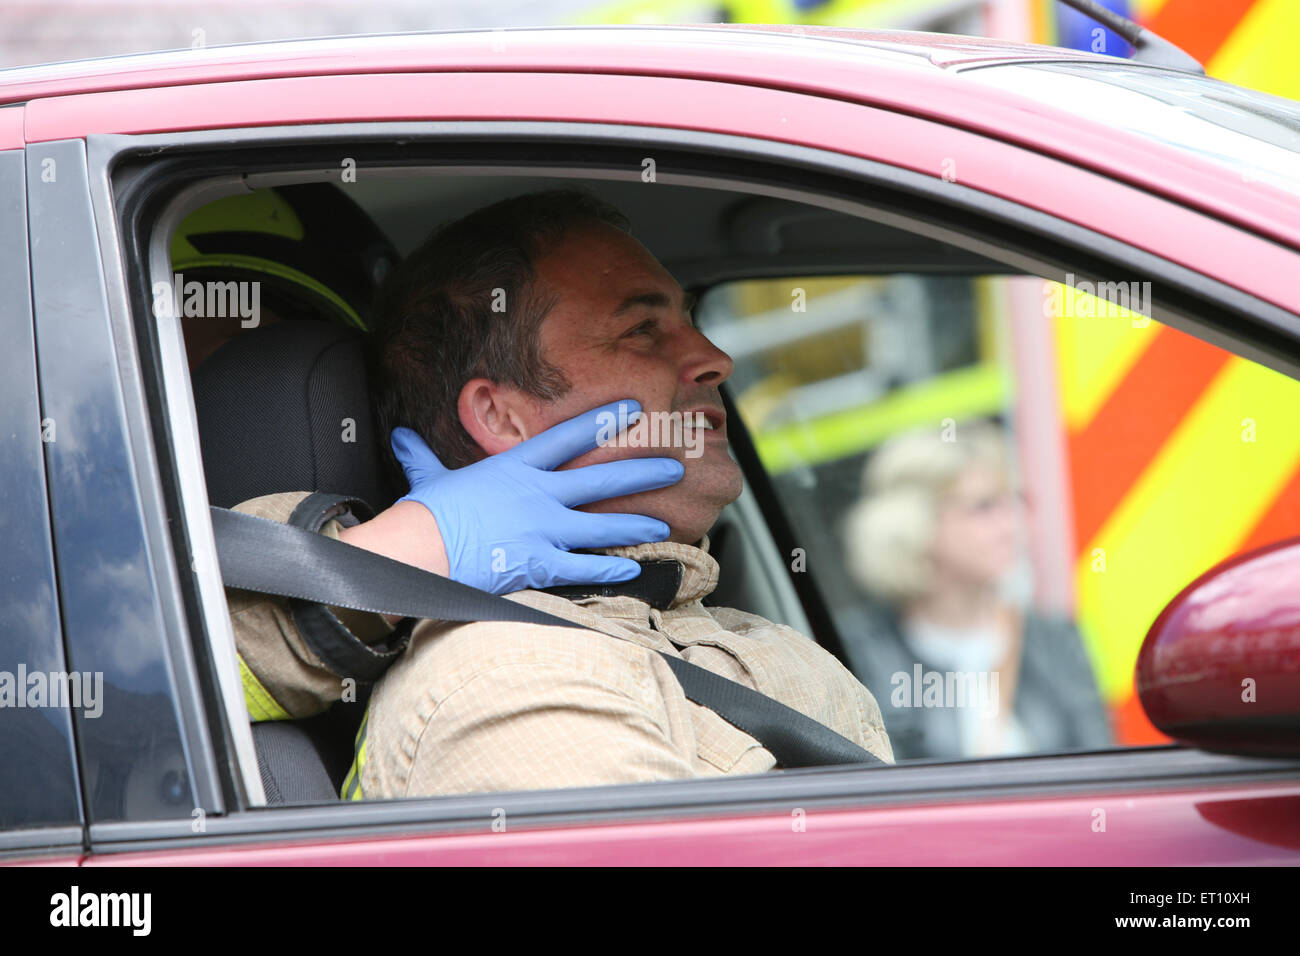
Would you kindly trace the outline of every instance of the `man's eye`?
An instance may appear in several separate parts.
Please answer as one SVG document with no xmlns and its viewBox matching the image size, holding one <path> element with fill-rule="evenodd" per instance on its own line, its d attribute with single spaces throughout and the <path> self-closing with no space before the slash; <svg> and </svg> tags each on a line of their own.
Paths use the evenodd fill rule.
<svg viewBox="0 0 1300 956">
<path fill-rule="evenodd" d="M 643 323 L 633 328 L 628 335 L 652 335 L 655 330 L 655 322 L 651 320 Z"/>
</svg>

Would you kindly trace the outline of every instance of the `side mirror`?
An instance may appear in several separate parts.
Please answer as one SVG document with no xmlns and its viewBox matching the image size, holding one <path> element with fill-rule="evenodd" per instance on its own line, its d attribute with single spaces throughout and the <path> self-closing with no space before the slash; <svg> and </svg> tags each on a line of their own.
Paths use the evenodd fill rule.
<svg viewBox="0 0 1300 956">
<path fill-rule="evenodd" d="M 1138 696 L 1148 717 L 1160 731 L 1178 742 L 1201 749 L 1245 755 L 1300 756 L 1300 539 L 1293 539 L 1230 559 L 1202 575 L 1172 600 L 1153 624 L 1139 653 L 1136 673 Z"/>
</svg>

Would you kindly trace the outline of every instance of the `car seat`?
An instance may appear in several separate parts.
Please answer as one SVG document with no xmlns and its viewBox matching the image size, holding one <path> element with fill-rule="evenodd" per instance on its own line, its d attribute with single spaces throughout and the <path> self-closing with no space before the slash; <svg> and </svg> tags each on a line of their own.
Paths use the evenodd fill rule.
<svg viewBox="0 0 1300 956">
<path fill-rule="evenodd" d="M 224 508 L 262 495 L 296 491 L 326 491 L 361 498 L 379 512 L 396 498 L 383 473 L 377 432 L 371 412 L 363 339 L 357 331 L 323 321 L 288 320 L 244 332 L 217 349 L 193 374 L 193 389 L 209 501 Z M 269 804 L 338 800 L 343 779 L 353 759 L 352 747 L 365 703 L 337 704 L 325 714 L 305 720 L 263 722 L 252 725 L 259 765 Z"/>
<path fill-rule="evenodd" d="M 370 407 L 361 333 L 368 325 L 370 301 L 399 256 L 370 216 L 336 184 L 317 182 L 258 189 L 218 199 L 191 212 L 178 227 L 170 245 L 172 270 L 190 280 L 257 282 L 260 293 L 260 328 L 202 326 L 203 317 L 192 319 L 185 335 L 202 332 L 203 347 L 191 355 L 192 379 L 209 498 L 212 504 L 228 508 L 248 499 L 277 492 L 328 491 L 359 498 L 378 511 L 393 500 L 384 477 Z M 352 743 L 364 704 L 337 705 L 327 714 L 305 721 L 254 724 L 254 738 L 268 798 L 272 803 L 336 799 L 352 757 Z"/>
</svg>

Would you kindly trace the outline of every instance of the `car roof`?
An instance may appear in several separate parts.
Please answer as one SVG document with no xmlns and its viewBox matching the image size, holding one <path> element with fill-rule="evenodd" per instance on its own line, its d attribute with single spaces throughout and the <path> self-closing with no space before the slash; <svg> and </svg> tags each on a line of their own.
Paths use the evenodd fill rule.
<svg viewBox="0 0 1300 956">
<path fill-rule="evenodd" d="M 829 73 L 849 62 L 863 68 L 876 64 L 920 66 L 937 70 L 971 65 L 1052 60 L 1115 62 L 1113 58 L 1060 48 L 944 34 L 786 25 L 690 24 L 551 27 L 444 31 L 258 42 L 107 57 L 0 69 L 0 103 L 13 103 L 44 96 L 260 78 L 417 70 L 480 69 L 573 69 L 575 63 L 592 72 L 662 72 L 666 75 L 724 75 L 735 80 L 751 79 L 770 86 L 772 59 L 794 58 Z"/>
<path fill-rule="evenodd" d="M 1205 77 L 1083 51 L 945 34 L 788 25 L 707 24 L 550 27 L 413 33 L 264 42 L 171 51 L 0 70 L 0 106 L 80 94 L 129 90 L 145 98 L 157 90 L 255 80 L 379 74 L 449 73 L 470 74 L 548 73 L 704 80 L 849 101 L 942 123 L 1061 158 L 1209 211 L 1300 247 L 1300 230 L 1289 210 L 1300 209 L 1300 197 L 1270 182 L 1231 185 L 1243 172 L 1211 155 L 1121 126 L 1115 113 L 1084 114 L 1077 107 L 1034 93 L 1043 78 L 1019 73 L 1004 83 L 989 81 L 998 74 L 1047 69 L 1082 71 L 1094 78 L 1122 72 L 1121 85 L 1137 78 L 1190 85 L 1195 94 L 1238 97 L 1248 92 Z M 0 132 L 21 143 L 27 121 L 0 108 Z M 83 135 L 84 129 L 58 127 L 59 137 Z M 1182 113 L 1178 105 L 1162 104 L 1163 117 Z M 1080 149 L 1078 143 L 1104 144 L 1104 148 Z"/>
</svg>

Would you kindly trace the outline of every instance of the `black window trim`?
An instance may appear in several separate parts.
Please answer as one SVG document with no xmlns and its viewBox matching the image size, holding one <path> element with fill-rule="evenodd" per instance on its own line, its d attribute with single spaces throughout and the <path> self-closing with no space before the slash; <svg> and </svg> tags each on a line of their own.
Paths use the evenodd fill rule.
<svg viewBox="0 0 1300 956">
<path fill-rule="evenodd" d="M 1122 263 L 1126 273 L 1160 279 L 1154 318 L 1291 376 L 1300 379 L 1300 316 L 1108 237 L 966 187 L 857 157 L 765 140 L 681 130 L 605 124 L 481 121 L 348 124 L 136 136 L 91 136 L 89 142 L 93 170 L 97 171 L 96 208 L 117 208 L 128 252 L 130 231 L 162 190 L 185 180 L 209 179 L 243 169 L 321 169 L 323 146 L 345 144 L 361 175 L 373 164 L 494 166 L 516 175 L 538 166 L 565 166 L 577 177 L 623 169 L 640 176 L 640 157 L 654 149 L 661 183 L 736 188 L 751 194 L 761 192 L 862 214 L 918 232 L 961 245 L 1038 275 L 1066 275 L 1052 254 L 1068 250 L 1069 270 L 1082 279 L 1107 275 L 1107 264 Z M 1097 764 L 1121 754 L 1151 756 L 1146 750 L 1129 750 L 1065 758 L 1043 755 L 1019 759 L 1038 763 L 1061 786 L 1094 786 Z M 1189 752 L 1210 778 L 1251 773 L 1260 765 L 1246 758 L 1223 758 Z M 783 789 L 813 779 L 804 771 L 745 782 L 734 798 L 760 802 L 769 785 Z M 393 819 L 445 819 L 462 798 L 423 798 L 417 811 L 393 810 Z M 153 825 L 93 824 L 92 841 L 112 843 L 151 831 Z M 398 803 L 384 802 L 320 808 L 363 824 Z M 606 801 L 593 798 L 609 789 L 625 793 L 613 803 L 638 806 L 632 790 L 621 788 L 564 791 L 594 811 Z M 224 821 L 209 820 L 208 832 L 239 832 L 264 811 L 249 807 Z M 662 816 L 674 788 L 717 783 L 684 780 L 656 785 L 660 801 L 642 807 Z M 961 781 L 969 781 L 974 762 L 959 762 Z M 156 421 L 165 442 L 173 441 L 168 421 Z M 889 773 L 912 775 L 921 766 L 904 764 Z M 954 781 L 949 797 L 965 792 L 968 784 Z M 143 168 L 129 161 L 143 153 L 151 162 Z M 1287 772 L 1300 765 L 1285 760 L 1276 766 Z M 869 771 L 842 768 L 835 772 L 861 775 Z M 862 786 L 872 786 L 879 778 L 862 778 Z M 110 172 L 119 188 L 110 195 Z M 276 815 L 302 812 L 278 807 Z M 490 794 L 475 804 L 501 798 Z"/>
</svg>

